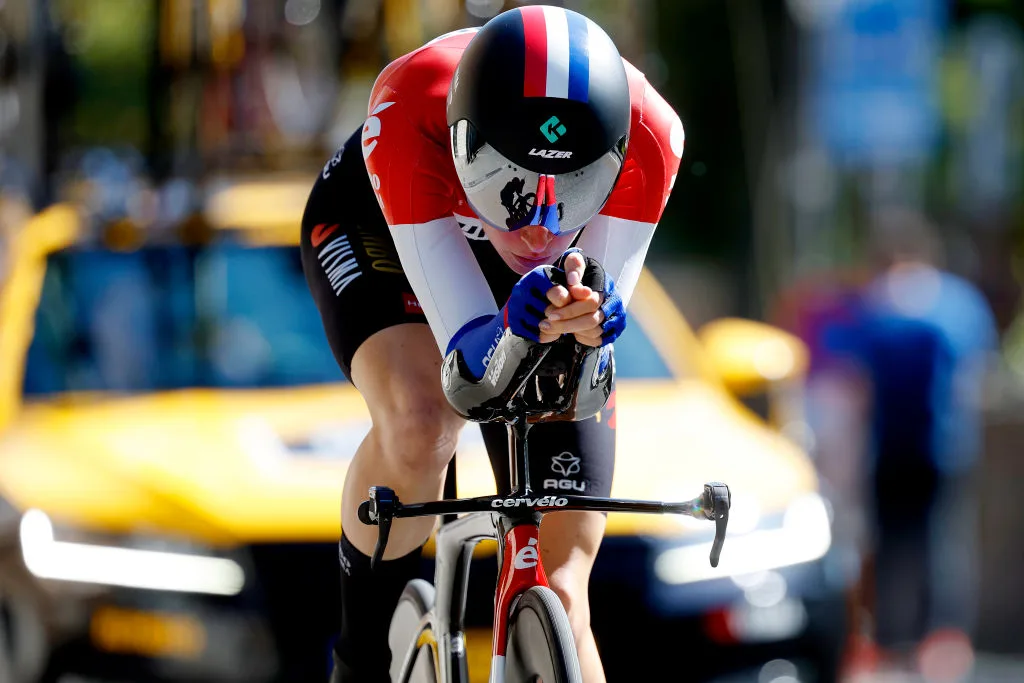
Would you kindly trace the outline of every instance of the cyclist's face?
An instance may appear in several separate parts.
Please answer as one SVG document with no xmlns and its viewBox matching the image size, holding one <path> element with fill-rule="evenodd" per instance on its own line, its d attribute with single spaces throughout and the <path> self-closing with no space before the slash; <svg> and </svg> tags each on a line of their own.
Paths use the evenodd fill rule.
<svg viewBox="0 0 1024 683">
<path fill-rule="evenodd" d="M 484 230 L 491 243 L 508 266 L 517 273 L 524 274 L 540 265 L 550 264 L 567 249 L 574 239 L 576 232 L 555 236 L 542 226 L 528 226 L 512 232 L 501 231 L 484 223 Z"/>
</svg>

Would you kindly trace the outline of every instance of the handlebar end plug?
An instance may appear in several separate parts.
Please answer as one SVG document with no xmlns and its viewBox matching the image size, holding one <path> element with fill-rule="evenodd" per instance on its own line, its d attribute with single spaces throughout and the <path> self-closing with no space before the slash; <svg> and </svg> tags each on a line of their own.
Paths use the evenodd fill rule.
<svg viewBox="0 0 1024 683">
<path fill-rule="evenodd" d="M 373 525 L 377 524 L 375 516 L 371 516 L 371 501 L 367 500 L 362 502 L 359 506 L 357 512 L 359 520 L 365 525 Z"/>
</svg>

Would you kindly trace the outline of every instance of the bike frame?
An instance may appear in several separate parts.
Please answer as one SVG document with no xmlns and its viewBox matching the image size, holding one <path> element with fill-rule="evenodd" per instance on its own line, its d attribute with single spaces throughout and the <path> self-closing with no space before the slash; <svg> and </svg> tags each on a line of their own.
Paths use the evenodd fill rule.
<svg viewBox="0 0 1024 683">
<path fill-rule="evenodd" d="M 535 522 L 515 521 L 500 515 L 475 513 L 464 516 L 442 527 L 436 535 L 435 598 L 431 625 L 436 639 L 439 683 L 468 682 L 464 622 L 470 567 L 475 546 L 482 540 L 497 538 L 499 542 L 498 556 L 501 563 L 494 613 L 490 683 L 502 683 L 504 675 L 504 660 L 508 629 L 508 619 L 515 599 L 533 585 L 549 585 L 539 555 L 539 514 Z M 406 681 L 411 672 L 415 650 L 411 649 L 403 666 L 400 680 Z M 498 532 L 495 526 L 501 527 L 510 522 L 511 526 L 505 534 Z"/>
<path fill-rule="evenodd" d="M 497 538 L 500 569 L 496 590 L 490 683 L 504 683 L 504 668 L 510 615 L 518 596 L 533 586 L 549 586 L 541 560 L 539 533 L 542 516 L 550 511 L 579 510 L 665 514 L 682 514 L 716 521 L 716 542 L 711 555 L 712 566 L 716 566 L 728 519 L 728 488 L 721 484 L 706 485 L 704 494 L 690 501 L 674 503 L 575 496 L 546 495 L 535 498 L 530 485 L 527 438 L 531 425 L 524 413 L 508 424 L 512 492 L 506 496 L 492 496 L 404 505 L 391 496 L 392 505 L 375 507 L 371 517 L 383 528 L 375 557 L 382 557 L 387 535 L 381 517 L 390 528 L 390 519 L 461 514 L 458 518 L 441 526 L 436 535 L 435 602 L 432 611 L 425 616 L 433 632 L 437 649 L 438 683 L 468 683 L 464 623 L 470 566 L 475 547 L 481 540 Z M 400 681 L 408 682 L 418 648 L 410 648 L 402 665 Z M 371 489 L 370 505 L 379 506 L 376 487 Z M 421 633 L 428 624 L 421 624 Z"/>
</svg>

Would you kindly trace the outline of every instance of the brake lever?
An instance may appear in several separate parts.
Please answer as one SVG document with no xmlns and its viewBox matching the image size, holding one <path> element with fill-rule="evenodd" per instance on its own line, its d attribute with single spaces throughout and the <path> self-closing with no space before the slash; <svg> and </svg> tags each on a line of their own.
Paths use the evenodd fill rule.
<svg viewBox="0 0 1024 683">
<path fill-rule="evenodd" d="M 721 553 L 725 540 L 731 502 L 731 492 L 726 484 L 718 482 L 705 483 L 703 498 L 706 518 L 715 520 L 715 537 L 710 554 L 710 563 L 712 567 L 718 567 Z"/>
<path fill-rule="evenodd" d="M 394 516 L 400 504 L 394 491 L 387 487 L 375 487 L 369 488 L 369 500 L 362 502 L 358 509 L 358 517 L 364 525 L 378 525 L 378 538 L 371 561 L 371 569 L 375 569 L 384 556 Z"/>
</svg>

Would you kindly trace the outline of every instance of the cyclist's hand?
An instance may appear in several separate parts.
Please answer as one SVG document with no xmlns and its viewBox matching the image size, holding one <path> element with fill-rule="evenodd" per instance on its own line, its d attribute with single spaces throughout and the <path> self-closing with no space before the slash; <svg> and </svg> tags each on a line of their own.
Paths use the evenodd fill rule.
<svg viewBox="0 0 1024 683">
<path fill-rule="evenodd" d="M 545 293 L 553 308 L 561 308 L 578 298 L 582 298 L 590 294 L 590 288 L 583 286 L 580 282 L 585 271 L 585 262 L 581 254 L 577 252 L 571 252 L 565 257 L 564 268 L 569 286 L 556 285 Z"/>
<path fill-rule="evenodd" d="M 540 340 L 545 343 L 555 340 L 563 334 L 573 334 L 580 343 L 592 346 L 600 346 L 602 334 L 601 324 L 604 320 L 604 313 L 600 310 L 601 302 L 601 294 L 580 283 L 585 270 L 586 263 L 581 253 L 573 252 L 565 256 L 564 267 L 568 287 L 556 286 L 550 289 L 547 294 L 550 304 L 545 311 L 545 319 L 540 324 Z"/>
</svg>

